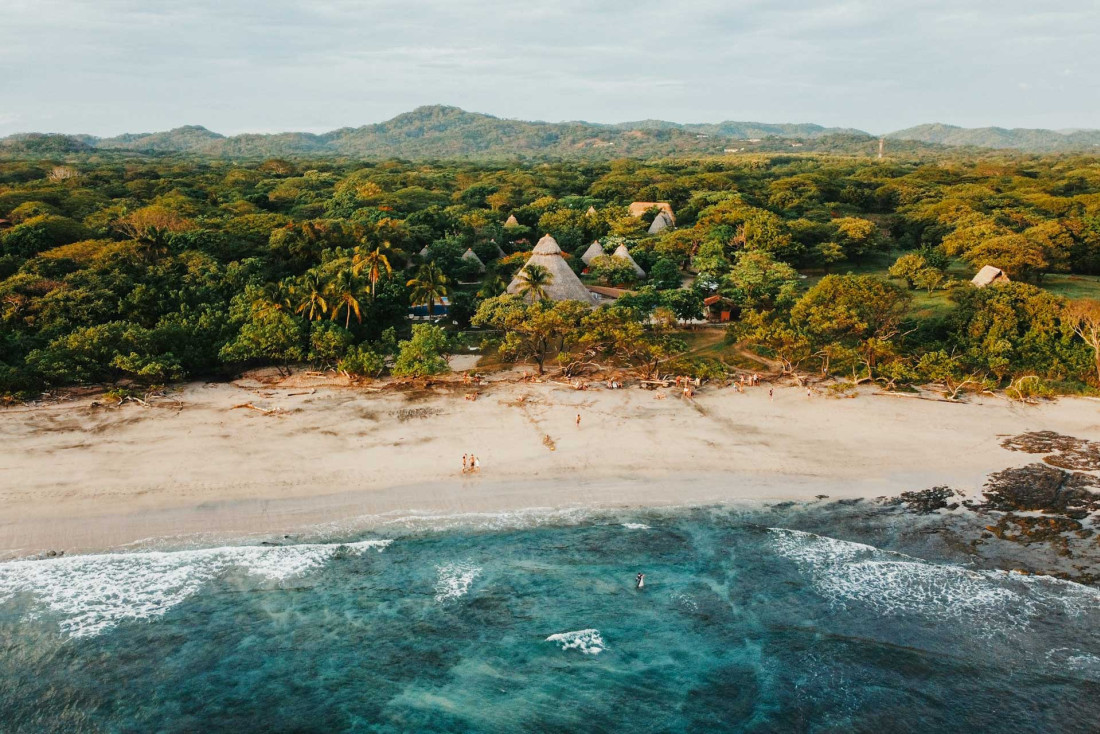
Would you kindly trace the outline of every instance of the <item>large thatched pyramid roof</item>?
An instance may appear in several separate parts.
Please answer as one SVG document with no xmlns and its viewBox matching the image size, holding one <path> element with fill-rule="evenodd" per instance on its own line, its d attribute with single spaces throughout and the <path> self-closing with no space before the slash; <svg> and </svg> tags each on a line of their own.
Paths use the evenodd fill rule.
<svg viewBox="0 0 1100 734">
<path fill-rule="evenodd" d="M 646 273 L 633 258 L 624 244 L 620 244 L 613 253 L 613 257 L 621 258 L 627 260 L 630 264 L 638 277 L 645 277 Z"/>
<path fill-rule="evenodd" d="M 585 265 L 590 265 L 593 259 L 605 255 L 602 247 L 598 241 L 594 241 L 582 255 L 581 258 Z"/>
<path fill-rule="evenodd" d="M 555 301 L 574 300 L 583 302 L 590 305 L 594 303 L 592 295 L 565 261 L 558 243 L 549 235 L 545 235 L 537 244 L 527 262 L 508 286 L 507 293 L 514 294 L 519 292 L 521 282 L 519 276 L 531 264 L 542 266 L 550 272 L 552 278 L 546 289 L 550 299 Z"/>
</svg>

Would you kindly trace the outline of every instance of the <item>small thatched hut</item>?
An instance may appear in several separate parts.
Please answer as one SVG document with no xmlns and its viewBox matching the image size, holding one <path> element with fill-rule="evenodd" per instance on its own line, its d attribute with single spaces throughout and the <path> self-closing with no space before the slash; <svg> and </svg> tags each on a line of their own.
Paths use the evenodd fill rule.
<svg viewBox="0 0 1100 734">
<path fill-rule="evenodd" d="M 646 273 L 633 258 L 624 244 L 620 244 L 613 253 L 613 257 L 624 259 L 629 262 L 637 276 L 641 278 L 645 277 Z"/>
<path fill-rule="evenodd" d="M 594 206 L 590 206 L 586 212 L 586 216 L 595 216 L 597 215 L 597 211 Z"/>
<path fill-rule="evenodd" d="M 1009 282 L 1010 280 L 1006 273 L 998 267 L 987 265 L 981 268 L 971 281 L 973 285 L 979 288 L 998 283 Z"/>
<path fill-rule="evenodd" d="M 515 227 L 520 225 L 513 213 L 507 219 L 504 224 L 505 227 Z"/>
<path fill-rule="evenodd" d="M 551 300 L 557 301 L 574 300 L 593 305 L 596 300 L 565 261 L 560 247 L 554 238 L 547 234 L 536 245 L 528 261 L 508 286 L 507 293 L 514 294 L 519 292 L 521 284 L 520 275 L 530 264 L 539 265 L 547 269 L 551 275 L 551 280 L 546 290 Z"/>
<path fill-rule="evenodd" d="M 670 216 L 666 212 L 662 211 L 655 217 L 648 230 L 648 234 L 657 234 L 673 226 L 673 222 Z"/>
<path fill-rule="evenodd" d="M 428 257 L 430 253 L 427 245 L 425 245 L 419 252 L 419 256 L 422 257 Z"/>
<path fill-rule="evenodd" d="M 463 254 L 461 259 L 469 262 L 476 263 L 479 269 L 479 272 L 484 272 L 485 268 L 484 264 L 481 260 L 471 248 L 468 248 Z"/>
<path fill-rule="evenodd" d="M 605 254 L 602 247 L 598 241 L 594 241 L 581 256 L 581 259 L 586 266 L 591 264 L 592 260 Z"/>
</svg>

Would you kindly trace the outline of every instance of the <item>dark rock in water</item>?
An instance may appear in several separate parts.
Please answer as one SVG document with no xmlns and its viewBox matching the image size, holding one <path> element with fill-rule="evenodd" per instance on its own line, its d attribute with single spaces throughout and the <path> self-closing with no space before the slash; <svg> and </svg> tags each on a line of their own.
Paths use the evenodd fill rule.
<svg viewBox="0 0 1100 734">
<path fill-rule="evenodd" d="M 1088 488 L 1100 488 L 1100 478 L 1080 472 L 1068 472 L 1054 467 L 1036 463 L 1024 467 L 1007 469 L 991 475 L 986 485 L 985 503 L 967 505 L 975 509 L 1005 511 L 1035 511 L 1070 515 L 1081 518 L 1100 508 L 1100 494 L 1092 493 Z"/>
<path fill-rule="evenodd" d="M 1031 453 L 1052 454 L 1044 458 L 1044 462 L 1061 469 L 1092 471 L 1100 470 L 1100 443 L 1063 435 L 1050 431 L 1042 431 L 1023 434 L 1003 440 L 1001 446 L 1010 450 Z"/>
<path fill-rule="evenodd" d="M 996 537 L 1025 545 L 1036 543 L 1050 543 L 1060 556 L 1071 556 L 1068 539 L 1065 533 L 1082 531 L 1082 525 L 1075 520 L 1066 517 L 1052 516 L 1039 517 L 1018 515 L 1007 513 L 999 519 L 998 524 L 987 527 Z"/>
<path fill-rule="evenodd" d="M 885 504 L 892 505 L 905 504 L 908 510 L 921 514 L 929 514 L 941 509 L 955 510 L 959 503 L 948 504 L 947 500 L 956 495 L 955 491 L 946 486 L 938 486 L 924 490 L 904 492 L 896 498 L 887 500 Z"/>
</svg>

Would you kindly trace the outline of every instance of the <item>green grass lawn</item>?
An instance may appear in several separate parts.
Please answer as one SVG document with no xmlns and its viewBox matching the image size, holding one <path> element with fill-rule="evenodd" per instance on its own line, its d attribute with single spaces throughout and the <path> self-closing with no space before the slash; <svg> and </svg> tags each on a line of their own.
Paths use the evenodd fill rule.
<svg viewBox="0 0 1100 734">
<path fill-rule="evenodd" d="M 1039 285 L 1055 294 L 1074 300 L 1085 298 L 1100 299 L 1100 276 L 1073 275 L 1067 274 L 1050 274 L 1045 276 Z"/>
</svg>

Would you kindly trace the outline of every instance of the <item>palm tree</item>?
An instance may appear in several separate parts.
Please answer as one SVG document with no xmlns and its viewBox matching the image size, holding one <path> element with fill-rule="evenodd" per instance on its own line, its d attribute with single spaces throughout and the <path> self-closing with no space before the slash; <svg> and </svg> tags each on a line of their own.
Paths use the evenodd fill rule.
<svg viewBox="0 0 1100 734">
<path fill-rule="evenodd" d="M 323 279 L 314 271 L 308 271 L 302 278 L 300 283 L 296 290 L 301 292 L 301 300 L 296 310 L 299 314 L 308 311 L 307 318 L 311 321 L 319 319 L 328 312 L 328 304 L 325 298 L 327 286 Z"/>
<path fill-rule="evenodd" d="M 417 272 L 416 277 L 408 281 L 407 285 L 410 289 L 410 295 L 413 305 L 427 304 L 428 319 L 431 320 L 435 300 L 448 294 L 447 285 L 448 281 L 436 264 L 431 262 L 420 267 Z"/>
<path fill-rule="evenodd" d="M 262 314 L 293 309 L 292 298 L 292 289 L 285 280 L 283 281 L 265 283 L 262 288 L 260 297 L 253 302 L 253 309 L 257 312 Z"/>
<path fill-rule="evenodd" d="M 553 281 L 553 274 L 545 267 L 534 263 L 525 267 L 517 276 L 519 284 L 516 292 L 525 297 L 529 295 L 536 300 L 542 301 L 549 300 L 549 294 L 547 288 Z"/>
<path fill-rule="evenodd" d="M 345 328 L 350 327 L 350 318 L 353 312 L 360 323 L 362 322 L 360 303 L 357 297 L 366 291 L 360 278 L 352 269 L 340 270 L 328 289 L 333 301 L 331 309 L 331 318 L 335 320 L 341 310 L 346 311 Z"/>
<path fill-rule="evenodd" d="M 491 298 L 499 295 L 505 291 L 507 283 L 498 271 L 492 271 L 483 282 L 477 293 L 478 298 Z"/>
<path fill-rule="evenodd" d="M 356 252 L 352 262 L 352 266 L 356 273 L 360 273 L 365 269 L 371 284 L 371 298 L 374 299 L 376 292 L 376 286 L 383 272 L 388 275 L 392 273 L 392 268 L 388 258 L 379 247 L 366 253 Z"/>
</svg>

